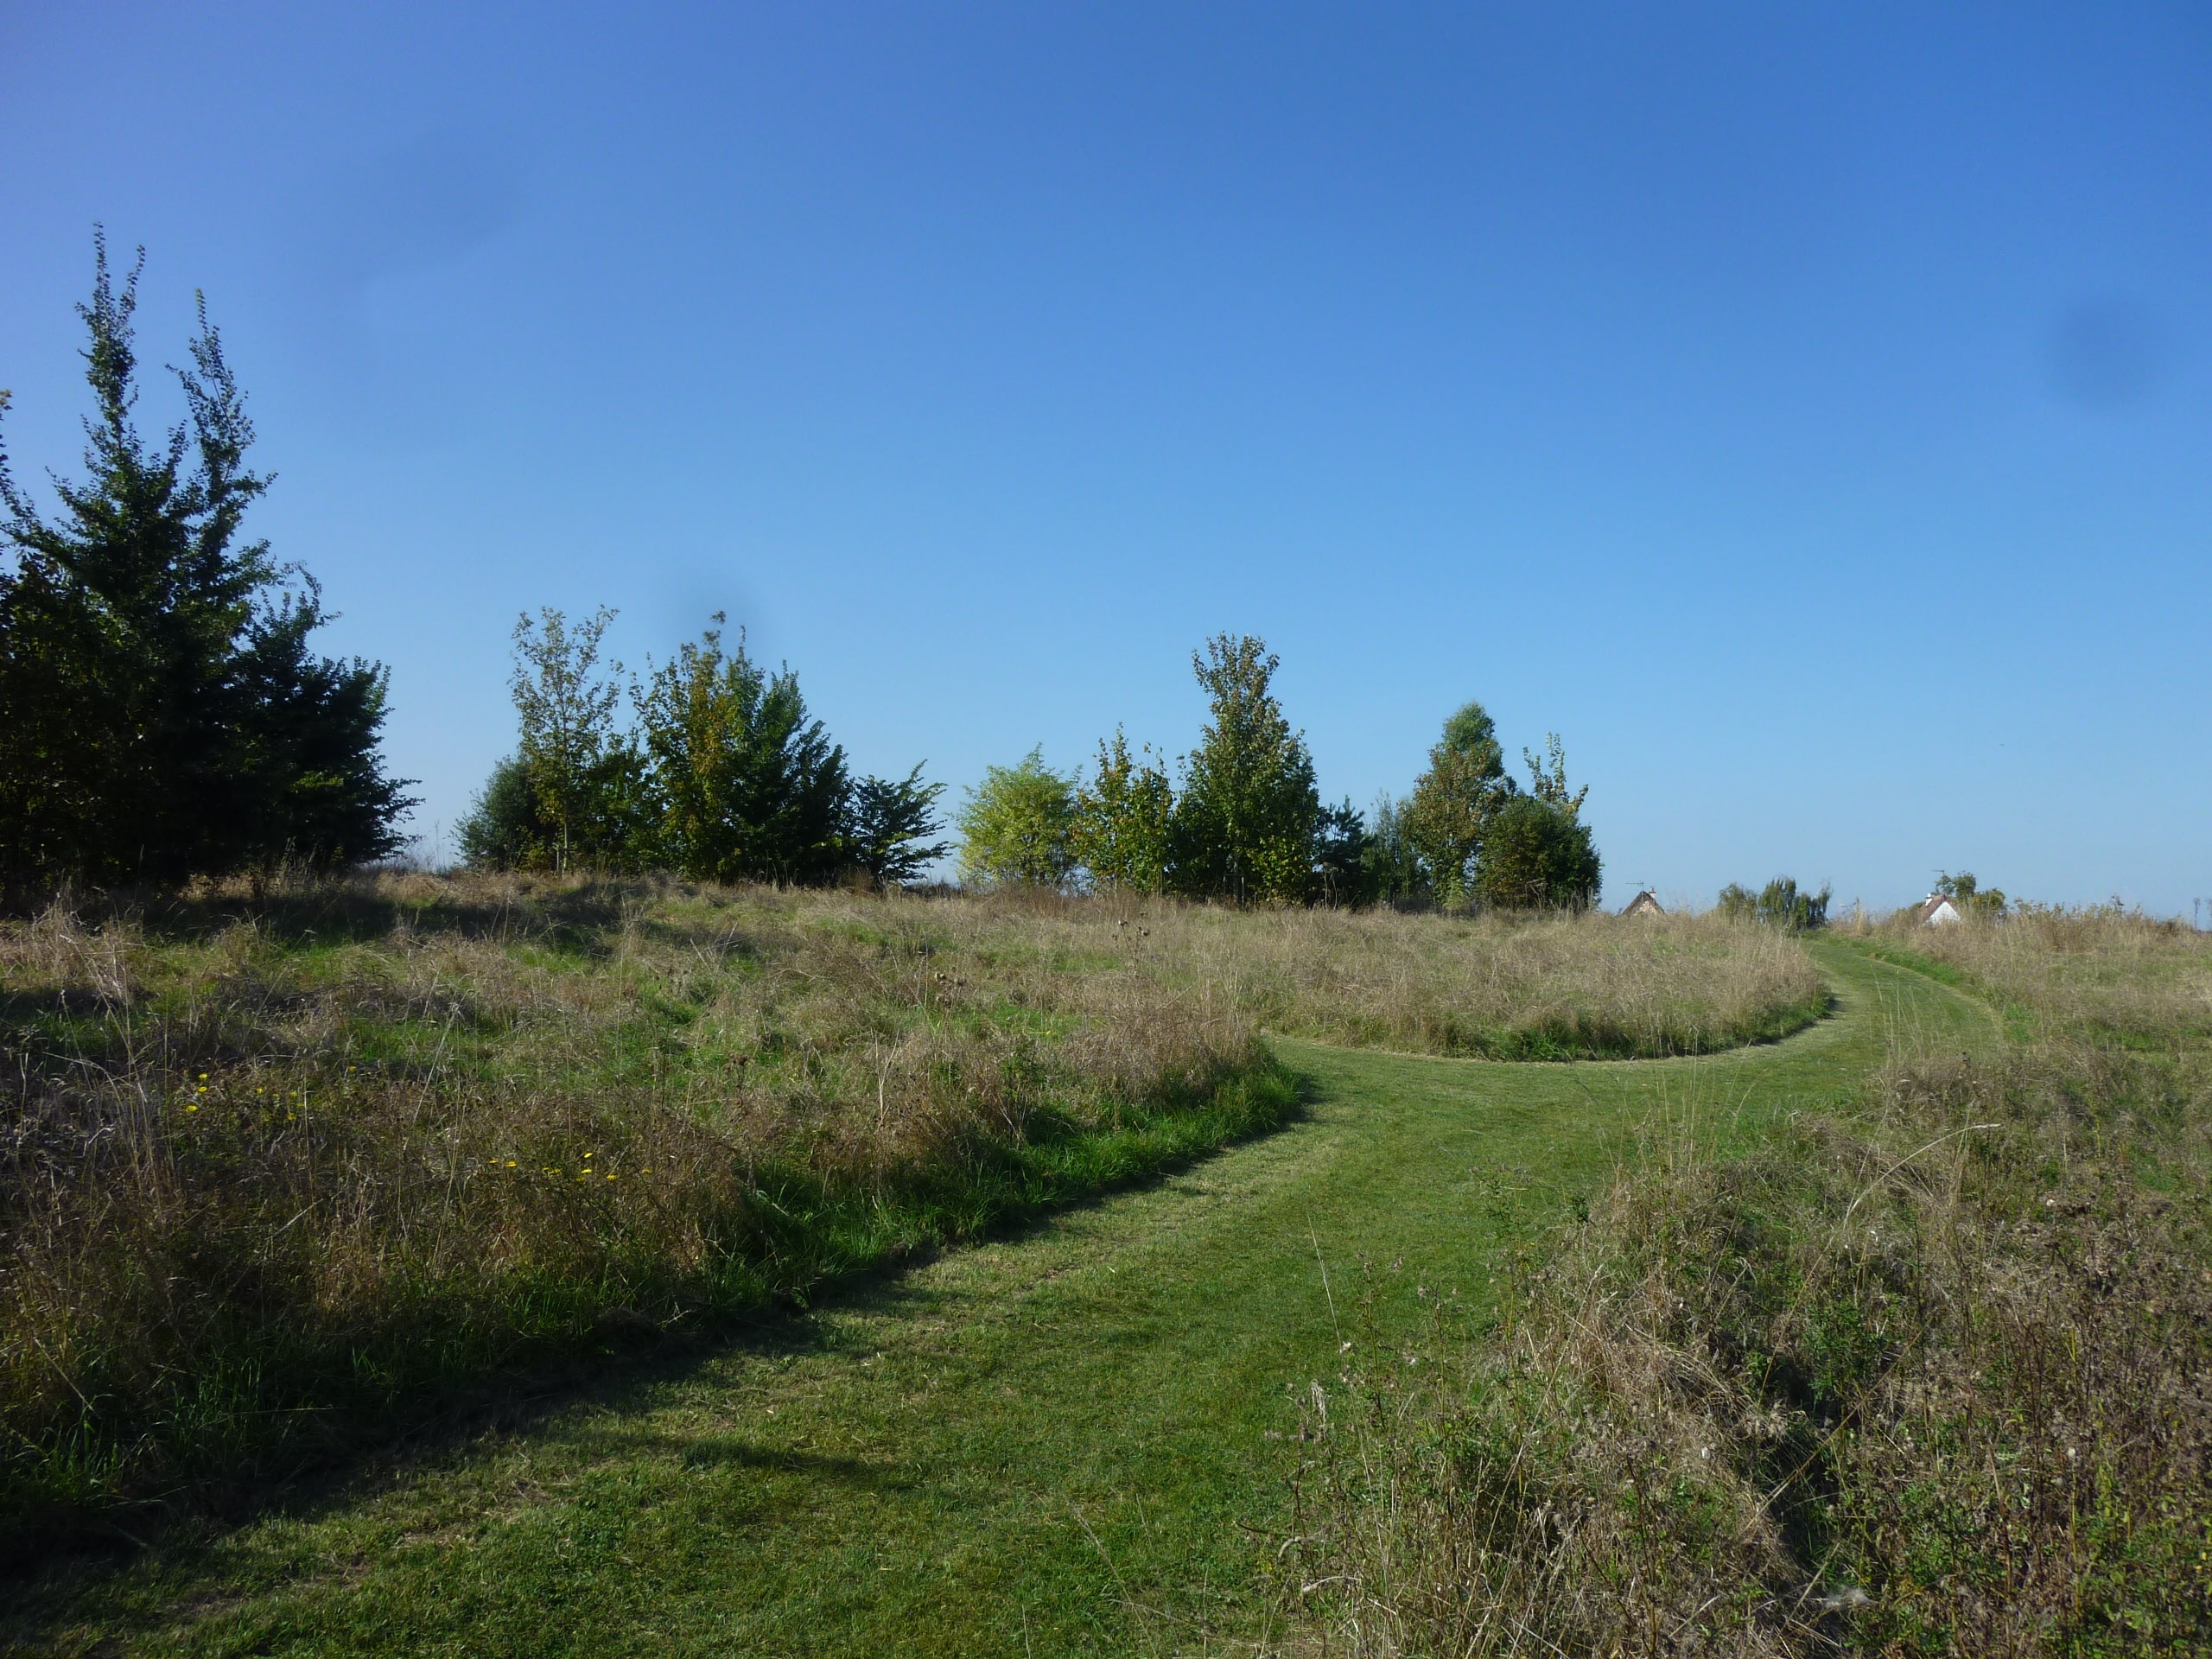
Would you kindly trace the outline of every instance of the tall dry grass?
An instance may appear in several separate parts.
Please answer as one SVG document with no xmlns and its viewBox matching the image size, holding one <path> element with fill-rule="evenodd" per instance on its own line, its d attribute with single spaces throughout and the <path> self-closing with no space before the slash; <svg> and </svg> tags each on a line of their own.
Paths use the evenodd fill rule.
<svg viewBox="0 0 2212 1659">
<path fill-rule="evenodd" d="M 1047 947 L 1054 908 L 524 878 L 381 876 L 264 893 L 216 891 L 132 916 L 90 917 L 64 906 L 0 931 L 0 995 L 8 1045 L 0 1103 L 0 1510 L 12 1531 L 183 1489 L 216 1497 L 489 1373 L 804 1292 L 823 1278 L 1214 1146 L 1275 1120 L 1292 1096 L 1244 1015 L 1210 990 Z"/>
<path fill-rule="evenodd" d="M 125 913 L 59 906 L 0 930 L 0 1516 L 16 1529 L 170 1492 L 214 1500 L 512 1368 L 800 1295 L 828 1277 L 1216 1146 L 1275 1121 L 1292 1097 L 1260 1029 L 1446 1052 L 1535 1057 L 1686 1052 L 1780 1033 L 1818 1011 L 1819 983 L 1796 947 L 1751 930 L 1595 918 L 1510 925 L 1412 917 L 1242 913 L 1159 903 L 720 890 L 664 881 L 385 874 L 206 891 Z"/>
<path fill-rule="evenodd" d="M 2009 917 L 1935 928 L 1893 922 L 1864 929 L 1866 937 L 1890 950 L 1946 968 L 2015 1013 L 2024 1035 L 2085 1038 L 2159 1049 L 2212 1039 L 2212 937 L 2181 922 L 2154 919 L 2116 905 L 2086 908 L 2022 906 Z"/>
<path fill-rule="evenodd" d="M 1618 918 L 1607 915 L 1455 918 L 1377 911 L 1236 912 L 1163 906 L 1132 912 L 1147 926 L 1147 958 L 1178 983 L 1210 986 L 1269 1030 L 1346 1045 L 1510 1060 L 1648 1057 L 1700 1053 L 1779 1037 L 1816 1020 L 1827 1004 L 1822 980 L 1799 943 L 1783 933 L 1707 917 Z"/>
<path fill-rule="evenodd" d="M 1377 1371 L 1344 1389 L 1301 1479 L 1294 1590 L 1306 1643 L 1338 1655 L 2200 1654 L 2212 1649 L 2212 1058 L 2190 1039 L 2194 1014 L 2166 995 L 2162 962 L 2141 996 L 2101 973 L 2088 1003 L 2096 1031 L 2017 1045 L 1993 1062 L 1895 1060 L 1852 1120 L 1799 1121 L 1759 1154 L 1727 1160 L 1691 1135 L 1663 1132 L 1516 1293 L 1497 1331 L 1440 1330 L 1440 1382 Z M 2080 1019 L 2082 975 L 2024 957 L 2018 934 L 1999 946 L 1954 931 L 1946 950 L 2025 995 L 2042 1029 Z"/>
</svg>

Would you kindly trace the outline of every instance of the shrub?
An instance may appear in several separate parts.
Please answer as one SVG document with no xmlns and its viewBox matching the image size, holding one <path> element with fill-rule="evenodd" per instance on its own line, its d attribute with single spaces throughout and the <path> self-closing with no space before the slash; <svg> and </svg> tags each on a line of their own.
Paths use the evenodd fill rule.
<svg viewBox="0 0 2212 1659">
<path fill-rule="evenodd" d="M 1584 909 L 1594 903 L 1601 881 L 1601 864 L 1588 827 L 1562 808 L 1535 796 L 1516 796 L 1505 801 L 1491 815 L 1476 865 L 1475 895 L 1482 903 L 1504 909 Z"/>
<path fill-rule="evenodd" d="M 1826 885 L 1817 894 L 1802 891 L 1792 877 L 1777 877 L 1755 895 L 1738 884 L 1729 884 L 1719 895 L 1716 907 L 1724 918 L 1732 921 L 1760 924 L 1798 933 L 1824 927 L 1832 893 Z"/>
</svg>

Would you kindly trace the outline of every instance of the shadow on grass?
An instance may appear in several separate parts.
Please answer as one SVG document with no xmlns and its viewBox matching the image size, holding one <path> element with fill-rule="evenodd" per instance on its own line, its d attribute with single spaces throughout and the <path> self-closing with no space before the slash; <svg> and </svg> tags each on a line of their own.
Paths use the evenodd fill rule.
<svg viewBox="0 0 2212 1659">
<path fill-rule="evenodd" d="M 865 1460 L 750 1445 L 739 1435 L 664 1435 L 623 1426 L 734 1358 L 773 1363 L 831 1356 L 842 1351 L 835 1315 L 865 1314 L 895 1321 L 944 1316 L 949 1293 L 916 1283 L 915 1270 L 980 1243 L 1022 1242 L 1131 1193 L 1147 1192 L 1236 1146 L 1256 1144 L 1308 1121 L 1323 1088 L 1317 1077 L 1290 1070 L 1294 1098 L 1267 1124 L 1221 1146 L 1166 1159 L 1141 1173 L 1009 1215 L 957 1244 L 913 1249 L 892 1260 L 844 1273 L 812 1288 L 804 1300 L 667 1330 L 617 1325 L 598 1349 L 492 1378 L 391 1432 L 328 1446 L 286 1471 L 261 1478 L 207 1483 L 124 1507 L 0 1562 L 0 1653 L 46 1650 L 40 1639 L 89 1617 L 144 1630 L 167 1622 L 169 1610 L 202 1599 L 211 1580 L 227 1575 L 223 1547 L 239 1530 L 273 1521 L 312 1526 L 497 1441 L 558 1433 L 595 1461 L 660 1448 L 691 1467 L 735 1467 L 824 1478 L 879 1492 L 906 1490 L 907 1480 Z M 149 1605 L 143 1592 L 102 1605 L 104 1591 L 139 1568 L 156 1576 L 160 1604 Z"/>
</svg>

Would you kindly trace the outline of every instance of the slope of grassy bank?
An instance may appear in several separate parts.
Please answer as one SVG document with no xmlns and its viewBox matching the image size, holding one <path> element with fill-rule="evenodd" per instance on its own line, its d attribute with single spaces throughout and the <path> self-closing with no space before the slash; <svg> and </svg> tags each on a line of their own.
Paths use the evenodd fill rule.
<svg viewBox="0 0 2212 1659">
<path fill-rule="evenodd" d="M 1827 1005 L 1822 980 L 1796 940 L 1771 930 L 1732 925 L 1714 917 L 1447 917 L 1378 912 L 1292 911 L 1250 914 L 1163 906 L 1147 916 L 1149 957 L 1182 983 L 1208 985 L 1273 1032 L 1347 1046 L 1509 1061 L 1654 1058 L 1711 1052 L 1781 1037 L 1812 1023 Z"/>
<path fill-rule="evenodd" d="M 1935 928 L 1896 925 L 1872 925 L 1853 935 L 1854 943 L 1965 985 L 2004 1009 L 2024 1039 L 2064 1039 L 2154 1052 L 2212 1043 L 2212 953 L 2205 935 L 2178 921 L 2158 921 L 2114 907 L 2074 910 L 2026 906 L 2007 918 Z"/>
<path fill-rule="evenodd" d="M 1530 1240 L 1594 1192 L 1637 1124 L 1693 1115 L 1730 1144 L 1755 1139 L 1789 1109 L 1845 1103 L 1893 1020 L 1949 1039 L 1980 1016 L 1919 976 L 1847 957 L 1834 969 L 1840 1014 L 1786 1041 L 1705 1058 L 1600 1065 L 1502 1065 L 1279 1042 L 1309 1103 L 1294 1123 L 1142 1187 L 895 1274 L 866 1279 L 713 1351 L 624 1374 L 467 1440 L 416 1451 L 238 1529 L 166 1535 L 123 1564 L 56 1564 L 0 1605 L 0 1635 L 39 1653 L 328 1655 L 901 1655 L 998 1659 L 1073 1654 L 1248 1653 L 1268 1614 L 1262 1572 L 1295 1520 L 1284 1506 L 1304 1402 L 1338 1395 L 1345 1370 L 1420 1354 L 1440 1319 L 1486 1318 Z"/>
<path fill-rule="evenodd" d="M 804 1295 L 826 1280 L 1146 1173 L 1280 1122 L 1291 1089 L 1258 1039 L 1261 1025 L 1421 1048 L 1543 1056 L 1675 1052 L 1778 1034 L 1818 1010 L 1818 982 L 1796 949 L 1752 931 L 1590 918 L 1510 927 L 1418 917 L 1276 915 L 1043 899 L 925 899 L 517 878 L 380 876 L 263 891 L 214 891 L 121 917 L 56 909 L 0 930 L 5 1142 L 0 1145 L 0 1529 L 16 1535 L 137 1501 L 209 1500 L 414 1417 L 488 1376 Z"/>
<path fill-rule="evenodd" d="M 1436 1379 L 1411 1388 L 1395 1370 L 1350 1376 L 1302 1479 L 1296 1642 L 1342 1655 L 1564 1653 L 2196 1654 L 2212 1643 L 2212 1063 L 2192 996 L 2212 958 L 2202 938 L 2136 918 L 2082 916 L 1855 941 L 1923 976 L 2001 994 L 2012 1018 L 1937 1038 L 1901 1021 L 1891 1057 L 1840 1109 L 1805 1110 L 1746 1154 L 1659 1132 L 1520 1282 L 1499 1326 L 1440 1341 Z"/>
<path fill-rule="evenodd" d="M 824 1280 L 1155 1169 L 1278 1122 L 1293 1094 L 1243 1016 L 1200 989 L 1170 989 L 1108 960 L 1056 972 L 1029 944 L 1020 912 L 599 884 L 385 878 L 233 900 L 219 895 L 130 920 L 88 923 L 60 908 L 0 938 L 9 1026 L 0 1311 L 0 1515 L 10 1535 L 186 1489 L 202 1499 L 420 1413 L 454 1389 L 500 1370 L 802 1294 Z"/>
</svg>

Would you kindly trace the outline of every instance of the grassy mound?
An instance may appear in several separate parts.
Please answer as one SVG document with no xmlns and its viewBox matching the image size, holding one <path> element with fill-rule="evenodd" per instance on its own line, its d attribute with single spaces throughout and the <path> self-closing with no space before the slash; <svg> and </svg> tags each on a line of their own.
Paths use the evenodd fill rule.
<svg viewBox="0 0 2212 1659">
<path fill-rule="evenodd" d="M 1716 1052 L 1787 1035 L 1820 1018 L 1828 1002 L 1821 976 L 1796 940 L 1772 930 L 1692 917 L 1620 918 L 1607 915 L 1455 918 L 1387 912 L 1294 911 L 1249 912 L 1168 905 L 1072 907 L 1040 930 L 1039 941 L 1068 954 L 1129 951 L 1166 982 L 1224 1001 L 1272 1032 L 1348 1046 L 1512 1061 L 1655 1058 Z"/>
</svg>

